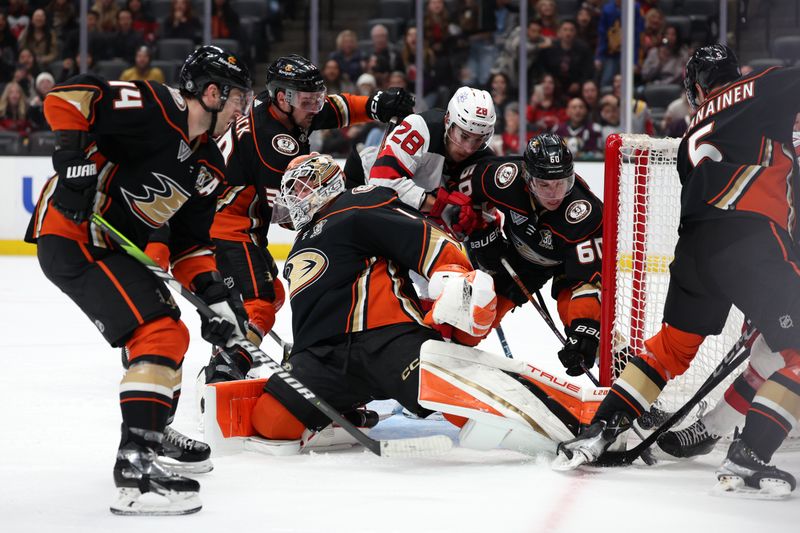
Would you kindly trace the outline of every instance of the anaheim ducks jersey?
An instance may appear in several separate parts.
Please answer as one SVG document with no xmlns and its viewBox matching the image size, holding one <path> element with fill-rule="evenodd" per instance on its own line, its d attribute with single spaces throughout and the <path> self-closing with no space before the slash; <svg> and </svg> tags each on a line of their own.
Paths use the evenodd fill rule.
<svg viewBox="0 0 800 533">
<path fill-rule="evenodd" d="M 225 170 L 228 186 L 219 197 L 216 215 L 212 229 L 212 236 L 217 239 L 267 245 L 266 238 L 275 199 L 279 191 L 283 174 L 290 161 L 298 156 L 310 153 L 308 137 L 315 130 L 340 128 L 370 120 L 367 115 L 367 97 L 345 94 L 328 96 L 322 110 L 315 117 L 308 131 L 289 123 L 281 112 L 270 105 L 268 96 L 263 93 L 254 102 L 252 109 L 248 114 L 239 118 L 217 141 L 226 163 Z"/>
<path fill-rule="evenodd" d="M 800 68 L 773 68 L 746 76 L 711 92 L 692 118 L 679 148 L 678 169 L 682 185 L 682 220 L 723 216 L 728 212 L 766 217 L 790 232 L 795 229 L 799 182 L 792 141 L 793 124 L 800 107 Z"/>
<path fill-rule="evenodd" d="M 510 245 L 520 260 L 513 263 L 520 265 L 520 276 L 530 284 L 532 289 L 540 287 L 553 277 L 552 294 L 556 299 L 564 289 L 570 289 L 570 299 L 585 298 L 595 300 L 591 307 L 599 313 L 599 293 L 602 257 L 602 203 L 589 189 L 585 182 L 577 176 L 573 189 L 556 210 L 550 211 L 538 205 L 528 191 L 523 176 L 524 162 L 521 156 L 486 158 L 464 170 L 460 179 L 460 191 L 471 196 L 475 204 L 482 204 L 483 211 L 499 210 L 503 215 L 503 230 Z M 569 323 L 574 316 L 564 322 Z"/>
<path fill-rule="evenodd" d="M 428 280 L 434 271 L 446 264 L 456 264 L 472 269 L 460 245 L 400 201 L 393 190 L 367 185 L 351 189 L 341 194 L 316 215 L 297 236 L 284 267 L 284 276 L 287 281 L 293 322 L 294 351 L 299 351 L 320 341 L 348 333 L 357 332 L 394 324 L 412 322 L 423 325 L 424 314 L 408 274 L 410 269 Z"/>
<path fill-rule="evenodd" d="M 93 210 L 140 247 L 144 247 L 150 234 L 168 221 L 171 229 L 170 246 L 174 272 L 181 281 L 189 281 L 195 273 L 216 269 L 209 233 L 214 211 L 217 188 L 223 178 L 223 159 L 215 143 L 204 134 L 193 141 L 189 138 L 187 103 L 176 89 L 148 81 L 107 81 L 92 75 L 80 75 L 54 87 L 44 100 L 44 114 L 53 130 L 88 130 L 93 141 L 87 148 L 88 155 L 96 164 L 99 175 Z M 26 235 L 26 241 L 33 242 L 42 235 L 53 234 L 101 247 L 113 247 L 107 237 L 95 227 L 85 222 L 78 226 L 49 205 L 59 177 L 54 175 L 44 186 Z M 202 259 L 190 260 L 192 273 L 177 265 L 189 257 Z"/>
<path fill-rule="evenodd" d="M 380 153 L 377 148 L 360 152 L 364 173 L 368 176 L 367 183 L 391 188 L 396 190 L 402 202 L 416 209 L 420 209 L 425 197 L 425 193 L 444 187 L 450 191 L 455 185 L 455 180 L 463 169 L 483 157 L 495 155 L 489 148 L 483 148 L 462 162 L 456 163 L 446 158 L 445 139 L 444 110 L 432 109 L 420 114 L 409 115 L 389 134 Z M 360 181 L 359 177 L 348 174 L 348 181 Z"/>
</svg>

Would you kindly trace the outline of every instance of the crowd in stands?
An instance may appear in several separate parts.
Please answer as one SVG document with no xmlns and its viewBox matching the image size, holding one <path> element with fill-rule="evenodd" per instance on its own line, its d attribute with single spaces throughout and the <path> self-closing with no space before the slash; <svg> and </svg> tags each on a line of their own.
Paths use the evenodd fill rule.
<svg viewBox="0 0 800 533">
<path fill-rule="evenodd" d="M 620 59 L 623 34 L 621 27 L 621 0 L 529 0 L 529 21 L 520 25 L 519 0 L 427 0 L 423 29 L 424 99 L 417 108 L 445 107 L 450 96 L 461 84 L 484 88 L 492 94 L 497 114 L 496 135 L 492 143 L 498 153 L 520 153 L 518 130 L 521 112 L 525 114 L 529 138 L 544 131 L 554 131 L 567 138 L 572 151 L 585 158 L 601 158 L 607 135 L 620 131 Z M 687 17 L 666 16 L 680 13 L 681 0 L 661 0 L 668 12 L 661 11 L 658 0 L 642 0 L 635 2 L 635 99 L 633 106 L 634 133 L 680 136 L 686 128 L 688 111 L 682 88 L 683 69 L 693 47 L 715 40 L 713 18 L 693 20 L 690 33 L 686 31 Z M 368 27 L 342 30 L 325 66 L 330 92 L 343 91 L 367 74 L 379 89 L 397 85 L 415 91 L 417 30 L 410 12 L 406 18 L 370 23 Z M 354 127 L 355 132 L 326 132 L 319 147 L 326 152 L 344 150 L 352 143 L 380 143 L 381 135 L 368 136 L 375 126 Z M 519 43 L 523 36 L 527 46 L 527 101 L 518 101 Z M 367 38 L 359 42 L 357 30 Z M 654 104 L 646 101 L 650 90 Z"/>
<path fill-rule="evenodd" d="M 29 136 L 49 128 L 42 114 L 42 99 L 52 86 L 80 72 L 79 53 L 78 0 L 1 0 L 0 6 L 0 138 L 3 142 L 0 151 L 9 151 L 9 131 L 18 134 L 19 142 L 12 143 L 16 150 L 25 153 Z M 183 60 L 193 48 L 203 41 L 203 22 L 197 11 L 203 7 L 199 0 L 90 0 L 87 16 L 88 44 L 88 70 L 110 79 L 135 80 L 146 79 L 174 84 Z M 267 43 L 279 37 L 282 16 L 292 15 L 296 3 L 285 0 L 212 0 L 211 42 L 222 42 L 250 64 L 268 59 Z"/>
</svg>

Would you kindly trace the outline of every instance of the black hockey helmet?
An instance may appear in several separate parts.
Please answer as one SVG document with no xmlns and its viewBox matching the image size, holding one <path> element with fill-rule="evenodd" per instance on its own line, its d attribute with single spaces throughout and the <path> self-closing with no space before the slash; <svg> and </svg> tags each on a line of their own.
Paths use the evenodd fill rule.
<svg viewBox="0 0 800 533">
<path fill-rule="evenodd" d="M 325 83 L 319 68 L 303 56 L 293 54 L 281 57 L 272 63 L 267 69 L 266 90 L 271 100 L 275 101 L 279 91 L 286 93 L 287 99 L 291 105 L 307 108 L 318 111 L 323 103 L 326 90 Z M 306 99 L 305 106 L 299 97 L 299 93 L 307 93 L 317 95 L 316 99 Z"/>
<path fill-rule="evenodd" d="M 525 181 L 528 186 L 529 191 L 539 198 L 546 200 L 553 200 L 564 197 L 571 192 L 575 178 L 573 156 L 564 139 L 555 133 L 543 133 L 531 139 L 527 145 L 524 153 L 525 173 Z"/>
<path fill-rule="evenodd" d="M 741 76 L 741 72 L 736 54 L 731 48 L 723 44 L 715 44 L 697 48 L 688 61 L 685 70 L 684 85 L 689 103 L 694 108 L 698 107 L 696 89 L 695 84 L 699 85 L 706 94 L 714 87 L 728 83 L 737 79 Z"/>
<path fill-rule="evenodd" d="M 202 102 L 200 98 L 208 85 L 213 83 L 219 86 L 221 93 L 221 102 L 220 109 L 224 106 L 232 88 L 237 88 L 247 92 L 251 90 L 252 80 L 247 67 L 235 55 L 215 46 L 206 45 L 198 48 L 190 54 L 183 64 L 179 77 L 179 87 L 181 91 L 196 98 Z"/>
</svg>

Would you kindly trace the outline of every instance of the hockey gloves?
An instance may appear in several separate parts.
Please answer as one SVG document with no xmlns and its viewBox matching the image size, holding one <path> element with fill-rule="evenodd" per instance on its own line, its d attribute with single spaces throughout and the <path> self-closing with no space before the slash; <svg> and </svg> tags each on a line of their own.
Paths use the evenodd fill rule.
<svg viewBox="0 0 800 533">
<path fill-rule="evenodd" d="M 248 319 L 241 296 L 231 292 L 222 280 L 219 272 L 212 271 L 199 274 L 192 281 L 192 290 L 218 315 L 209 319 L 201 314 L 201 335 L 205 340 L 214 345 L 226 347 L 232 347 L 239 341 L 245 338 L 246 327 Z"/>
<path fill-rule="evenodd" d="M 59 177 L 52 199 L 52 205 L 67 218 L 77 223 L 87 220 L 92 211 L 98 178 L 96 164 L 87 157 L 84 149 L 87 142 L 86 133 L 79 131 L 56 131 L 57 145 L 52 157 L 53 166 Z"/>
<path fill-rule="evenodd" d="M 424 320 L 430 324 L 449 324 L 471 336 L 482 337 L 489 333 L 495 320 L 497 301 L 491 276 L 481 271 L 468 271 L 460 265 L 447 265 L 437 270 L 431 277 L 428 289 L 430 297 L 435 299 L 432 309 Z"/>
<path fill-rule="evenodd" d="M 371 119 L 380 121 L 385 123 L 390 121 L 394 117 L 401 119 L 410 114 L 414 113 L 415 98 L 414 95 L 401 88 L 390 88 L 390 89 L 379 91 L 370 97 L 367 103 L 367 114 Z"/>
<path fill-rule="evenodd" d="M 493 276 L 497 274 L 505 271 L 500 261 L 500 258 L 507 255 L 508 244 L 502 234 L 499 226 L 494 225 L 490 225 L 469 235 L 467 240 L 468 250 L 468 254 L 473 264 L 477 267 Z"/>
<path fill-rule="evenodd" d="M 448 192 L 443 188 L 439 188 L 436 192 L 435 201 L 429 213 L 432 218 L 442 220 L 453 235 L 458 239 L 462 241 L 469 235 L 481 226 L 482 219 L 474 209 L 472 205 L 472 201 L 470 197 L 458 191 Z"/>
<path fill-rule="evenodd" d="M 595 361 L 599 343 L 599 336 L 600 326 L 598 321 L 590 319 L 575 319 L 566 330 L 568 335 L 563 349 L 558 352 L 558 357 L 566 369 L 567 375 L 576 376 L 582 375 L 584 371 L 581 365 L 585 366 L 587 370 L 593 366 Z"/>
</svg>

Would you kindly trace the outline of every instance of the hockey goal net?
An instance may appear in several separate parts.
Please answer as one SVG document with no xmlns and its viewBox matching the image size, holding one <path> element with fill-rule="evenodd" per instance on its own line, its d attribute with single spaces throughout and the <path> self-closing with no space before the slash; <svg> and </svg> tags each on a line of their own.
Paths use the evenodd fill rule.
<svg viewBox="0 0 800 533">
<path fill-rule="evenodd" d="M 622 134 L 609 136 L 606 147 L 604 201 L 604 242 L 600 363 L 600 379 L 602 384 L 608 386 L 616 379 L 630 356 L 643 351 L 644 341 L 660 330 L 669 281 L 669 269 L 678 235 L 681 187 L 676 164 L 679 139 Z M 722 334 L 706 339 L 686 373 L 668 383 L 661 396 L 658 406 L 667 411 L 675 411 L 687 402 L 740 337 L 743 314 L 733 307 Z M 739 372 L 735 372 L 706 398 L 712 407 Z"/>
</svg>

